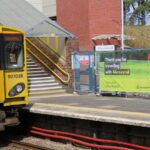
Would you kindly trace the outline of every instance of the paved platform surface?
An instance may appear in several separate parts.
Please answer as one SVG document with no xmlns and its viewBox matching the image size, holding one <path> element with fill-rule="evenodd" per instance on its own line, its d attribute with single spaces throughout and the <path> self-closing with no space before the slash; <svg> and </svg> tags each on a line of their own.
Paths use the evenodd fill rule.
<svg viewBox="0 0 150 150">
<path fill-rule="evenodd" d="M 112 97 L 97 96 L 90 94 L 88 95 L 81 95 L 77 96 L 73 95 L 66 95 L 43 98 L 38 97 L 30 100 L 30 104 L 23 109 L 27 110 L 33 113 L 45 114 L 49 115 L 65 117 L 73 118 L 90 120 L 95 121 L 106 122 L 122 124 L 128 125 L 132 125 L 150 128 L 150 99 L 134 98 Z"/>
</svg>

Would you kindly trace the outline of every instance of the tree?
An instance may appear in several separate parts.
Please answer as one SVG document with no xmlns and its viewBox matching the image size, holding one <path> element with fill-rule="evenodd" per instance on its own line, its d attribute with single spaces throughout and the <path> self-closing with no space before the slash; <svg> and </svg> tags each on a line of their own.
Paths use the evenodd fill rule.
<svg viewBox="0 0 150 150">
<path fill-rule="evenodd" d="M 150 14 L 150 0 L 124 0 L 124 9 L 125 23 L 128 24 L 132 24 L 132 25 L 136 24 L 141 25 L 145 25 L 146 23 L 146 16 L 149 12 Z M 129 18 L 127 21 L 127 14 L 129 14 Z"/>
<path fill-rule="evenodd" d="M 127 17 L 127 13 L 130 12 L 130 8 L 133 3 L 134 3 L 134 0 L 124 0 L 124 24 L 127 24 L 128 22 Z"/>
</svg>

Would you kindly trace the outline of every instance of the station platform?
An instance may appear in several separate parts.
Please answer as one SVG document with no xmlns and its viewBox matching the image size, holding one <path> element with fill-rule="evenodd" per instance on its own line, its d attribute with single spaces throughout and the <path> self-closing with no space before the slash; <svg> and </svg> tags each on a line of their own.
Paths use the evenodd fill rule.
<svg viewBox="0 0 150 150">
<path fill-rule="evenodd" d="M 95 96 L 94 94 L 80 95 L 73 95 L 69 94 L 67 95 L 48 97 L 42 98 L 38 97 L 30 100 L 30 104 L 25 107 L 24 109 L 32 113 L 43 114 L 54 116 L 67 117 L 71 118 L 87 120 L 100 122 L 113 123 L 128 125 L 138 126 L 142 127 L 146 127 L 150 128 L 150 99 L 134 98 L 119 97 L 115 97 Z"/>
</svg>

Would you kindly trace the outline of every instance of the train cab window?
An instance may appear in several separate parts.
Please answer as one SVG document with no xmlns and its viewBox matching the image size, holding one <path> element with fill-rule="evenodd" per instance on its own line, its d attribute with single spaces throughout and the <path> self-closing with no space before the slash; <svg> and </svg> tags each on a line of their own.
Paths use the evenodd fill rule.
<svg viewBox="0 0 150 150">
<path fill-rule="evenodd" d="M 5 35 L 4 38 L 4 46 L 5 62 L 5 67 L 7 70 L 12 69 L 22 69 L 24 64 L 23 46 L 23 37 L 22 39 L 21 35 Z"/>
</svg>

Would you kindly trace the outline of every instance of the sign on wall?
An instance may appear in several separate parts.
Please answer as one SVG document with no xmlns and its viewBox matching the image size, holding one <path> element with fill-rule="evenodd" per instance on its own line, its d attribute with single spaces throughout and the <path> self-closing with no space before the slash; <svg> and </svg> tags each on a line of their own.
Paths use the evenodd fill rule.
<svg viewBox="0 0 150 150">
<path fill-rule="evenodd" d="M 96 47 L 95 45 L 95 50 L 96 52 L 109 51 L 115 51 L 115 45 L 97 45 Z"/>
<path fill-rule="evenodd" d="M 110 52 L 104 53 L 103 51 L 100 55 L 100 87 L 101 91 L 110 91 L 129 92 L 150 92 L 150 50 L 136 50 L 138 51 L 132 50 L 134 51 L 116 52 Z"/>
</svg>

